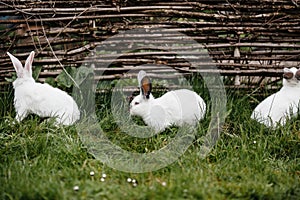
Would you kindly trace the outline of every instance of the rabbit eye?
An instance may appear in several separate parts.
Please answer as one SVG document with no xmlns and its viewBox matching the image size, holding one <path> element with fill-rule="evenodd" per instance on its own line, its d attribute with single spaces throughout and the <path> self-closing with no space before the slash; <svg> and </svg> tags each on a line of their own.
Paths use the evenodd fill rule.
<svg viewBox="0 0 300 200">
<path fill-rule="evenodd" d="M 137 105 L 140 103 L 138 102 L 133 103 L 136 105 Z"/>
</svg>

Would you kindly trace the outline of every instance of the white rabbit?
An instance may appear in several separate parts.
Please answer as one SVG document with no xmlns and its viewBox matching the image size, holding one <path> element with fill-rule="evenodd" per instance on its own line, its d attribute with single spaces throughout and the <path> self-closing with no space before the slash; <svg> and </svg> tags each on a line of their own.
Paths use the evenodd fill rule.
<svg viewBox="0 0 300 200">
<path fill-rule="evenodd" d="M 254 119 L 268 127 L 276 127 L 278 123 L 284 125 L 289 117 L 297 114 L 300 97 L 300 70 L 293 67 L 289 69 L 284 67 L 283 82 L 283 87 L 277 92 L 271 95 L 261 102 L 254 110 L 251 116 L 252 119 Z"/>
<path fill-rule="evenodd" d="M 32 51 L 26 60 L 24 68 L 19 60 L 8 52 L 7 52 L 12 62 L 17 74 L 17 79 L 13 82 L 14 92 L 14 104 L 16 112 L 16 120 L 19 122 L 23 120 L 29 113 L 33 113 L 38 115 L 41 117 L 53 117 L 56 119 L 56 123 L 66 125 L 71 125 L 80 118 L 80 113 L 76 103 L 73 98 L 63 91 L 57 88 L 55 88 L 47 84 L 36 83 L 32 76 L 32 64 L 34 57 L 34 51 Z"/>
<path fill-rule="evenodd" d="M 142 118 L 147 125 L 155 130 L 155 132 L 159 132 L 164 130 L 171 125 L 182 126 L 185 124 L 192 125 L 196 125 L 199 120 L 203 119 L 206 111 L 206 105 L 203 99 L 199 95 L 192 91 L 186 89 L 182 89 L 168 92 L 162 96 L 156 99 L 152 96 L 151 91 L 152 88 L 150 80 L 145 71 L 140 71 L 138 75 L 138 80 L 140 88 L 140 94 L 134 98 L 130 104 L 130 115 L 134 116 L 134 115 L 142 117 Z"/>
</svg>

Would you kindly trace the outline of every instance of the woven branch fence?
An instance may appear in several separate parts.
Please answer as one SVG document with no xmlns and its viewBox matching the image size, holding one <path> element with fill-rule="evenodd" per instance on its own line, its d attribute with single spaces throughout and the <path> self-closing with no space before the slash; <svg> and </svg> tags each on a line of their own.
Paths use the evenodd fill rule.
<svg viewBox="0 0 300 200">
<path fill-rule="evenodd" d="M 0 84 L 7 84 L 6 78 L 11 77 L 14 70 L 6 52 L 10 52 L 24 62 L 30 51 L 34 50 L 36 54 L 34 66 L 43 66 L 38 79 L 42 81 L 49 77 L 55 77 L 62 72 L 63 67 L 79 67 L 86 62 L 86 56 L 91 54 L 95 48 L 108 39 L 127 30 L 157 28 L 168 30 L 163 40 L 158 41 L 159 45 L 163 44 L 169 46 L 171 42 L 165 38 L 171 38 L 178 37 L 180 33 L 202 45 L 207 50 L 211 59 L 207 65 L 216 65 L 216 70 L 206 70 L 207 73 L 219 73 L 225 77 L 227 87 L 246 88 L 255 88 L 262 85 L 272 87 L 281 79 L 283 67 L 299 67 L 300 63 L 300 0 L 250 0 L 246 1 L 228 0 L 177 0 L 173 1 L 143 0 L 104 0 L 66 1 L 54 0 L 50 1 L 20 0 L 0 0 Z M 112 63 L 109 68 L 97 68 L 101 75 L 95 77 L 99 80 L 107 80 L 130 76 L 126 73 L 133 69 L 142 69 L 144 64 L 148 64 L 154 72 L 162 69 L 158 64 L 171 67 L 186 75 L 198 71 L 183 58 L 176 58 L 173 52 L 160 50 L 156 52 L 144 51 L 132 51 L 125 54 L 116 55 L 117 51 L 101 57 L 101 62 Z M 144 34 L 131 36 L 131 42 L 138 43 L 146 38 L 150 41 L 155 42 L 150 35 Z M 110 41 L 118 45 L 127 42 L 116 37 Z M 191 49 L 187 46 L 182 53 L 190 56 Z"/>
</svg>

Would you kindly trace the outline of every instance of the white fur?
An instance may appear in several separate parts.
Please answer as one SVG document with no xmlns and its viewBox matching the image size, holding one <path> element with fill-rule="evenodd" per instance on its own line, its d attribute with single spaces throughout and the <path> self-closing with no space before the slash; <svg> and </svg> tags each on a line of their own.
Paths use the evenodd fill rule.
<svg viewBox="0 0 300 200">
<path fill-rule="evenodd" d="M 259 104 L 254 110 L 251 116 L 252 119 L 254 119 L 268 127 L 276 127 L 278 123 L 282 125 L 286 124 L 286 119 L 297 114 L 298 112 L 298 108 L 300 97 L 300 81 L 295 78 L 295 74 L 298 70 L 294 67 L 290 69 L 286 68 L 283 70 L 286 72 L 292 72 L 294 75 L 292 79 L 283 79 L 283 87 L 277 92 L 268 97 Z"/>
<path fill-rule="evenodd" d="M 19 122 L 23 120 L 28 114 L 33 113 L 38 115 L 41 117 L 54 117 L 57 123 L 65 125 L 71 125 L 80 118 L 80 113 L 77 105 L 73 98 L 65 92 L 59 89 L 46 84 L 37 83 L 32 77 L 32 64 L 34 56 L 34 52 L 32 51 L 26 61 L 24 68 L 19 60 L 9 53 L 7 52 L 12 62 L 17 73 L 17 79 L 13 83 L 14 91 L 14 104 L 16 111 L 16 120 Z"/>
<path fill-rule="evenodd" d="M 192 91 L 185 89 L 181 89 L 179 90 L 171 91 L 156 99 L 150 93 L 150 98 L 148 99 L 143 96 L 142 93 L 134 98 L 130 104 L 130 114 L 142 117 L 144 121 L 147 125 L 151 127 L 157 132 L 163 131 L 166 128 L 171 125 L 181 126 L 185 124 L 192 125 L 196 125 L 199 120 L 203 119 L 206 111 L 206 105 L 203 99 L 199 95 Z"/>
</svg>

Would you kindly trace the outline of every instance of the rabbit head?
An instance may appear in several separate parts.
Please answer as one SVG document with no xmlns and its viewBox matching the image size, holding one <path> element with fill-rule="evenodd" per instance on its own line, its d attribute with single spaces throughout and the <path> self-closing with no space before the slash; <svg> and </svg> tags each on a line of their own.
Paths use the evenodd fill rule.
<svg viewBox="0 0 300 200">
<path fill-rule="evenodd" d="M 25 62 L 25 66 L 23 67 L 22 63 L 14 56 L 8 52 L 7 53 L 10 58 L 12 62 L 17 75 L 17 79 L 13 82 L 14 86 L 15 86 L 25 81 L 33 81 L 34 83 L 34 79 L 32 77 L 32 65 L 35 54 L 33 50 L 28 57 Z"/>
<path fill-rule="evenodd" d="M 143 71 L 140 71 L 137 78 L 138 80 L 140 90 L 140 94 L 138 96 L 134 97 L 130 104 L 130 114 L 133 115 L 142 116 L 148 112 L 149 108 L 149 104 L 154 97 L 153 97 L 151 93 L 152 87 L 151 81 L 149 77 L 147 76 L 146 72 L 142 70 Z"/>
<path fill-rule="evenodd" d="M 296 69 L 298 68 L 293 67 L 291 68 L 284 68 L 283 79 L 283 86 L 299 86 L 300 88 L 300 70 Z"/>
</svg>

